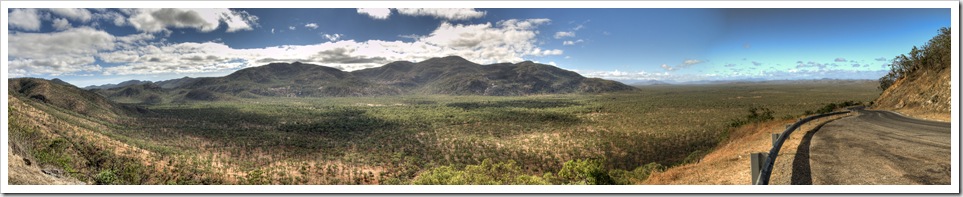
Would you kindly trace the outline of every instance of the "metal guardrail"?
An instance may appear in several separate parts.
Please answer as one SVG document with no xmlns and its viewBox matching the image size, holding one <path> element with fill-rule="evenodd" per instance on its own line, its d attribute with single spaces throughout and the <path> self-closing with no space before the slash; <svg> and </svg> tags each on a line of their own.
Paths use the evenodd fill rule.
<svg viewBox="0 0 963 197">
<path fill-rule="evenodd" d="M 753 153 L 751 156 L 751 171 L 754 185 L 768 185 L 769 183 L 772 170 L 776 157 L 777 157 L 783 143 L 792 133 L 802 125 L 810 121 L 823 117 L 848 113 L 852 111 L 842 111 L 838 112 L 833 112 L 824 114 L 814 115 L 803 119 L 791 125 L 783 132 L 779 134 L 773 134 L 773 146 L 768 154 L 764 153 Z M 760 161 L 764 161 L 764 163 L 760 163 Z"/>
</svg>

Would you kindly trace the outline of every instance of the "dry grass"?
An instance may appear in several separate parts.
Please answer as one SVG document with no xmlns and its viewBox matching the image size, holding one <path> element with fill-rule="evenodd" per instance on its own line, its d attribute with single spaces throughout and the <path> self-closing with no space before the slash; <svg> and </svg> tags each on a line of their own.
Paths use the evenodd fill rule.
<svg viewBox="0 0 963 197">
<path fill-rule="evenodd" d="M 874 108 L 876 109 L 897 111 L 898 112 L 911 117 L 930 120 L 947 122 L 951 121 L 952 94 L 951 91 L 951 69 L 945 69 L 937 72 L 928 70 L 920 71 L 920 73 L 911 77 L 906 77 L 898 80 L 876 99 Z"/>
<path fill-rule="evenodd" d="M 8 180 L 10 185 L 72 185 L 85 184 L 85 183 L 75 179 L 67 177 L 56 177 L 46 174 L 41 171 L 41 168 L 36 161 L 11 152 L 8 156 Z M 8 150 L 11 150 L 8 144 Z"/>
<path fill-rule="evenodd" d="M 788 124 L 792 124 L 796 120 L 775 120 L 762 123 L 745 125 L 734 130 L 731 135 L 729 140 L 718 147 L 712 152 L 706 155 L 700 162 L 674 167 L 660 173 L 653 173 L 643 184 L 688 185 L 742 185 L 751 183 L 750 161 L 749 154 L 755 152 L 768 152 L 772 146 L 771 134 L 783 132 Z M 773 173 L 772 183 L 776 184 L 783 181 L 787 183 L 790 175 L 792 156 L 796 154 L 796 149 L 807 131 L 811 130 L 820 124 L 844 117 L 849 115 L 838 115 L 819 119 L 803 125 L 800 130 L 796 130 L 784 144 L 777 159 Z"/>
</svg>

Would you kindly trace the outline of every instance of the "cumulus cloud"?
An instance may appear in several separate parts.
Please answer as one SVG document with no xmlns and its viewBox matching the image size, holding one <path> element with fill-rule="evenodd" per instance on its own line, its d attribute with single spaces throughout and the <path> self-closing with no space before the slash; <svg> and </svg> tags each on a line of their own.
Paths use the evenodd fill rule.
<svg viewBox="0 0 963 197">
<path fill-rule="evenodd" d="M 14 57 L 37 58 L 52 56 L 57 56 L 63 54 L 91 54 L 95 53 L 99 50 L 110 49 L 115 46 L 115 37 L 106 32 L 86 27 L 76 28 L 61 32 L 49 33 L 14 33 L 9 36 L 9 55 Z"/>
<path fill-rule="evenodd" d="M 549 19 L 510 19 L 494 23 L 472 24 L 457 24 L 442 22 L 430 34 L 411 37 L 413 41 L 393 41 L 371 40 L 366 41 L 342 40 L 343 34 L 319 34 L 329 41 L 307 45 L 288 45 L 258 48 L 233 48 L 223 43 L 211 42 L 197 43 L 193 42 L 175 43 L 155 37 L 155 33 L 144 32 L 122 36 L 114 36 L 104 31 L 86 27 L 74 27 L 61 32 L 39 33 L 14 32 L 10 34 L 10 71 L 15 76 L 43 75 L 63 75 L 93 73 L 108 75 L 191 73 L 207 73 L 226 72 L 246 67 L 261 65 L 265 63 L 299 61 L 339 68 L 347 71 L 379 66 L 392 61 L 420 61 L 434 57 L 457 55 L 478 63 L 486 64 L 504 62 L 518 62 L 536 57 L 565 54 L 561 49 L 538 48 L 536 36 L 540 25 L 550 23 Z"/>
<path fill-rule="evenodd" d="M 294 26 L 289 26 L 288 29 L 291 30 L 296 30 L 296 27 Z"/>
<path fill-rule="evenodd" d="M 724 67 L 734 67 L 738 65 L 734 64 L 730 64 L 732 63 L 724 65 Z"/>
<path fill-rule="evenodd" d="M 315 29 L 317 29 L 319 26 L 315 23 L 309 23 L 305 25 L 306 28 Z"/>
<path fill-rule="evenodd" d="M 100 65 L 93 65 L 96 60 L 92 57 L 100 51 L 112 49 L 117 45 L 115 37 L 105 32 L 84 27 L 71 29 L 62 32 L 44 33 L 14 33 L 9 36 L 9 44 L 10 68 L 13 74 L 48 74 L 55 75 L 85 71 L 96 71 L 100 69 Z"/>
<path fill-rule="evenodd" d="M 399 14 L 411 16 L 429 16 L 440 19 L 453 20 L 467 20 L 475 18 L 479 18 L 485 16 L 486 12 L 476 10 L 472 8 L 396 8 Z M 387 15 L 384 16 L 387 18 Z"/>
<path fill-rule="evenodd" d="M 112 11 L 108 11 L 104 10 L 106 11 L 101 11 L 92 15 L 93 19 L 91 20 L 99 21 L 103 20 L 111 23 L 115 25 L 116 26 L 123 26 L 127 24 L 127 17 L 122 14 L 118 12 Z"/>
<path fill-rule="evenodd" d="M 209 32 L 219 28 L 220 21 L 227 24 L 227 32 L 233 32 L 241 30 L 250 30 L 257 25 L 258 18 L 243 11 L 235 11 L 227 9 L 191 9 L 169 8 L 161 9 L 142 9 L 134 10 L 128 21 L 133 27 L 142 32 L 158 32 L 168 30 L 167 27 L 182 28 L 193 28 L 203 32 Z"/>
<path fill-rule="evenodd" d="M 86 9 L 82 8 L 50 8 L 49 11 L 54 14 L 60 16 L 65 17 L 71 20 L 85 22 L 89 21 L 92 17 L 91 12 Z"/>
<path fill-rule="evenodd" d="M 387 8 L 357 8 L 357 13 L 366 15 L 374 19 L 383 20 L 388 19 L 388 18 L 391 14 L 391 10 Z"/>
<path fill-rule="evenodd" d="M 838 62 L 846 62 L 848 61 L 844 58 L 840 58 L 842 57 L 838 58 L 834 58 L 836 59 L 833 61 Z"/>
<path fill-rule="evenodd" d="M 30 30 L 35 31 L 39 30 L 41 25 L 41 21 L 36 9 L 14 9 L 8 16 L 8 22 L 9 26 L 25 30 Z"/>
<path fill-rule="evenodd" d="M 880 61 L 887 61 L 887 58 L 883 57 L 879 57 L 881 58 L 876 58 L 873 60 Z"/>
<path fill-rule="evenodd" d="M 561 39 L 567 37 L 573 37 L 575 36 L 575 32 L 573 31 L 560 31 L 555 33 L 554 38 L 559 39 Z"/>
<path fill-rule="evenodd" d="M 750 62 L 755 66 L 761 66 L 763 63 L 755 61 Z"/>
<path fill-rule="evenodd" d="M 53 20 L 52 27 L 57 30 L 65 30 L 70 28 L 71 26 L 71 25 L 67 20 L 62 18 L 58 18 Z"/>
</svg>

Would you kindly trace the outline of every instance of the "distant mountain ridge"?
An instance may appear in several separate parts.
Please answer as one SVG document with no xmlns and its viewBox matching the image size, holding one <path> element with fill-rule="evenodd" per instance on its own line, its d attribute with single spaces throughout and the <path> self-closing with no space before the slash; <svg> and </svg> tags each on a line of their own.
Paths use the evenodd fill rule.
<svg viewBox="0 0 963 197">
<path fill-rule="evenodd" d="M 144 84 L 151 83 L 150 81 L 132 80 L 128 80 L 130 81 L 125 81 L 117 84 L 113 84 L 95 85 L 87 86 L 82 89 L 86 89 L 89 90 L 96 89 L 109 89 L 113 88 L 122 87 L 133 85 L 139 85 Z"/>
<path fill-rule="evenodd" d="M 540 94 L 595 93 L 635 90 L 635 88 L 619 82 L 595 78 L 587 78 L 577 73 L 553 66 L 526 61 L 518 63 L 502 63 L 486 65 L 478 64 L 457 56 L 448 56 L 417 62 L 400 61 L 389 63 L 383 66 L 347 72 L 334 68 L 297 62 L 291 63 L 275 63 L 242 69 L 222 77 L 183 78 L 154 82 L 134 80 L 115 85 L 90 86 L 86 89 L 95 89 L 99 93 L 114 99 L 142 98 L 153 97 L 156 102 L 157 96 L 130 94 L 142 92 L 158 96 L 158 88 L 169 93 L 166 99 L 218 100 L 218 98 L 240 97 L 245 98 L 268 97 L 324 97 L 375 96 L 418 94 L 513 96 Z"/>
</svg>

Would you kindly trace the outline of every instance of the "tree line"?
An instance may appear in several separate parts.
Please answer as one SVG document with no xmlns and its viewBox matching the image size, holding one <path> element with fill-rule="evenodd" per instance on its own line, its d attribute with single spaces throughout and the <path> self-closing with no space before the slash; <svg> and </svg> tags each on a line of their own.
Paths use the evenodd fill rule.
<svg viewBox="0 0 963 197">
<path fill-rule="evenodd" d="M 900 55 L 895 57 L 890 64 L 890 72 L 879 79 L 879 89 L 884 91 L 900 79 L 908 77 L 914 77 L 920 73 L 927 71 L 940 71 L 949 67 L 951 63 L 951 29 L 947 27 L 939 28 L 939 34 L 934 37 L 921 47 L 914 46 L 909 53 Z"/>
</svg>

